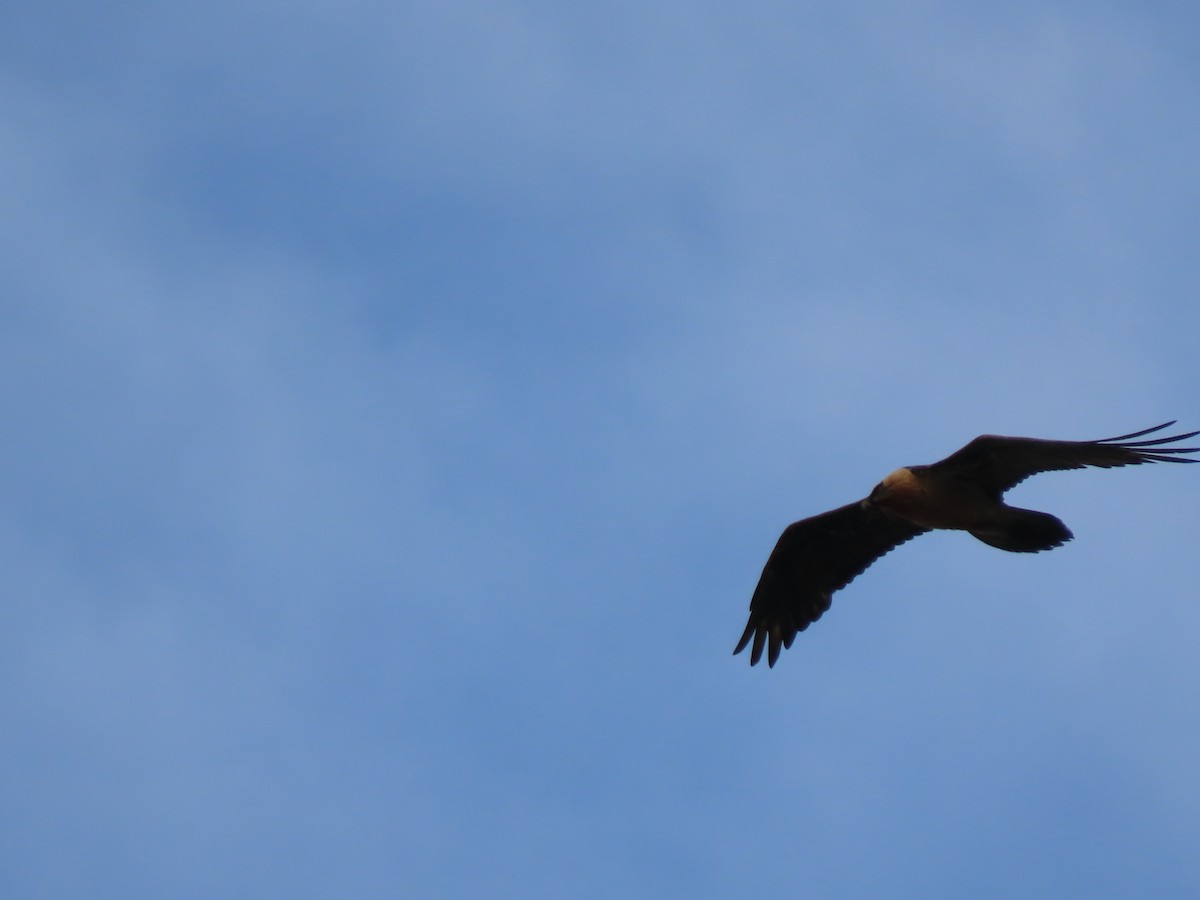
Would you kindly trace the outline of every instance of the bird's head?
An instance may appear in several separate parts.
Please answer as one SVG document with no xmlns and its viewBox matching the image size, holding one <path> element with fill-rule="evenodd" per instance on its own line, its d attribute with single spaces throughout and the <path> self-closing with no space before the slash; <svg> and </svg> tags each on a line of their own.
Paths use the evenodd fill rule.
<svg viewBox="0 0 1200 900">
<path fill-rule="evenodd" d="M 907 468 L 900 468 L 890 473 L 879 483 L 872 490 L 868 497 L 862 501 L 863 508 L 885 505 L 892 496 L 898 492 L 902 493 L 906 490 L 911 490 L 915 485 L 915 478 L 911 470 Z"/>
</svg>

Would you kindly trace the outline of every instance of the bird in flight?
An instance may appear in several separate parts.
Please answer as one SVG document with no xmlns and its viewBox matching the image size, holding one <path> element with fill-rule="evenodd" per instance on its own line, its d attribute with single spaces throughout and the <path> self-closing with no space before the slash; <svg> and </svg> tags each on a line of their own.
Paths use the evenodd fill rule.
<svg viewBox="0 0 1200 900">
<path fill-rule="evenodd" d="M 948 457 L 930 465 L 901 467 L 885 477 L 865 499 L 791 524 L 783 532 L 766 563 L 751 600 L 749 622 L 733 654 L 751 645 L 750 664 L 758 664 L 765 646 L 769 666 L 774 666 L 783 647 L 790 648 L 797 633 L 816 621 L 830 606 L 832 594 L 844 587 L 880 557 L 906 541 L 934 529 L 961 530 L 994 547 L 1013 552 L 1036 552 L 1057 547 L 1073 538 L 1070 530 L 1052 514 L 1005 505 L 1003 494 L 1032 475 L 1043 472 L 1094 467 L 1109 468 L 1155 462 L 1194 463 L 1200 461 L 1179 455 L 1200 452 L 1200 447 L 1165 446 L 1197 436 L 1200 432 L 1138 440 L 1176 424 L 1172 421 L 1145 430 L 1096 441 L 1060 441 L 990 435 L 979 436 Z"/>
</svg>

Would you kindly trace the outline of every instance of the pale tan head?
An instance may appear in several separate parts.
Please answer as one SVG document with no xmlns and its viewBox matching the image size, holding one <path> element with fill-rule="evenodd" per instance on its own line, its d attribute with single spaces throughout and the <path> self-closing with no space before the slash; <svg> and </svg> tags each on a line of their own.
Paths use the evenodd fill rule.
<svg viewBox="0 0 1200 900">
<path fill-rule="evenodd" d="M 897 496 L 910 496 L 919 492 L 921 488 L 919 480 L 915 474 L 908 468 L 902 467 L 888 474 L 872 491 L 865 503 L 870 504 L 885 504 L 890 499 Z"/>
</svg>

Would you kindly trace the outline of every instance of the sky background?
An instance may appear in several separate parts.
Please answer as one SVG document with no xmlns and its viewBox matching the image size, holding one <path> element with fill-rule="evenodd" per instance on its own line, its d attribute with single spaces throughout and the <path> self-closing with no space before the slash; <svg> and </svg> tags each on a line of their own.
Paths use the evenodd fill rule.
<svg viewBox="0 0 1200 900">
<path fill-rule="evenodd" d="M 1174 419 L 1199 428 L 1200 12 L 1175 3 L 538 2 L 534 0 L 212 2 L 6 4 L 0 15 L 0 544 L 0 889 L 20 898 L 403 897 L 1194 897 L 1200 895 L 1200 682 L 1196 471 L 1174 465 L 1044 476 L 1018 487 L 1011 500 L 1062 516 L 1078 539 L 1048 555 L 1006 555 L 960 534 L 927 535 L 868 570 L 771 670 L 731 656 L 762 564 L 785 524 L 862 496 L 891 468 L 940 458 L 980 432 L 1097 439 Z"/>
</svg>

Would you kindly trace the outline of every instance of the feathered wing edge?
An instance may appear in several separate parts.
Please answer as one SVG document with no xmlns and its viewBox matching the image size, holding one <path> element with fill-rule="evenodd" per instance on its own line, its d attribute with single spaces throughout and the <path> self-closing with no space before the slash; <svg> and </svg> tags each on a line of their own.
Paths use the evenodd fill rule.
<svg viewBox="0 0 1200 900">
<path fill-rule="evenodd" d="M 1168 447 L 1163 445 L 1197 436 L 1200 431 L 1144 440 L 1133 440 L 1156 433 L 1175 424 L 1174 420 L 1147 429 L 1094 441 L 1067 441 L 993 435 L 981 435 L 943 460 L 920 468 L 958 473 L 1000 496 L 1031 476 L 1044 472 L 1092 467 L 1109 468 L 1156 462 L 1200 462 L 1180 455 L 1200 452 L 1200 447 Z"/>
<path fill-rule="evenodd" d="M 1192 463 L 1200 462 L 1198 459 L 1180 458 L 1177 454 L 1193 453 L 1200 452 L 1200 447 L 1162 447 L 1161 445 L 1191 438 L 1200 435 L 1200 430 L 1182 434 L 1142 441 L 1132 441 L 1131 439 L 1159 432 L 1175 424 L 1177 420 L 1172 420 L 1162 424 L 1139 431 L 1115 437 L 1098 440 L 1091 443 L 1112 446 L 1118 446 L 1136 454 L 1139 462 L 1157 461 L 1161 462 Z M 1148 447 L 1155 447 L 1152 451 L 1144 450 Z"/>
<path fill-rule="evenodd" d="M 797 634 L 818 619 L 829 608 L 832 594 L 848 584 L 876 560 L 894 548 L 927 530 L 874 508 L 864 509 L 860 501 L 795 523 L 784 530 L 766 563 L 751 600 L 749 621 L 734 651 L 739 653 L 751 644 L 750 665 L 757 664 L 766 648 L 768 665 L 773 667 L 783 648 L 790 648 Z"/>
</svg>

